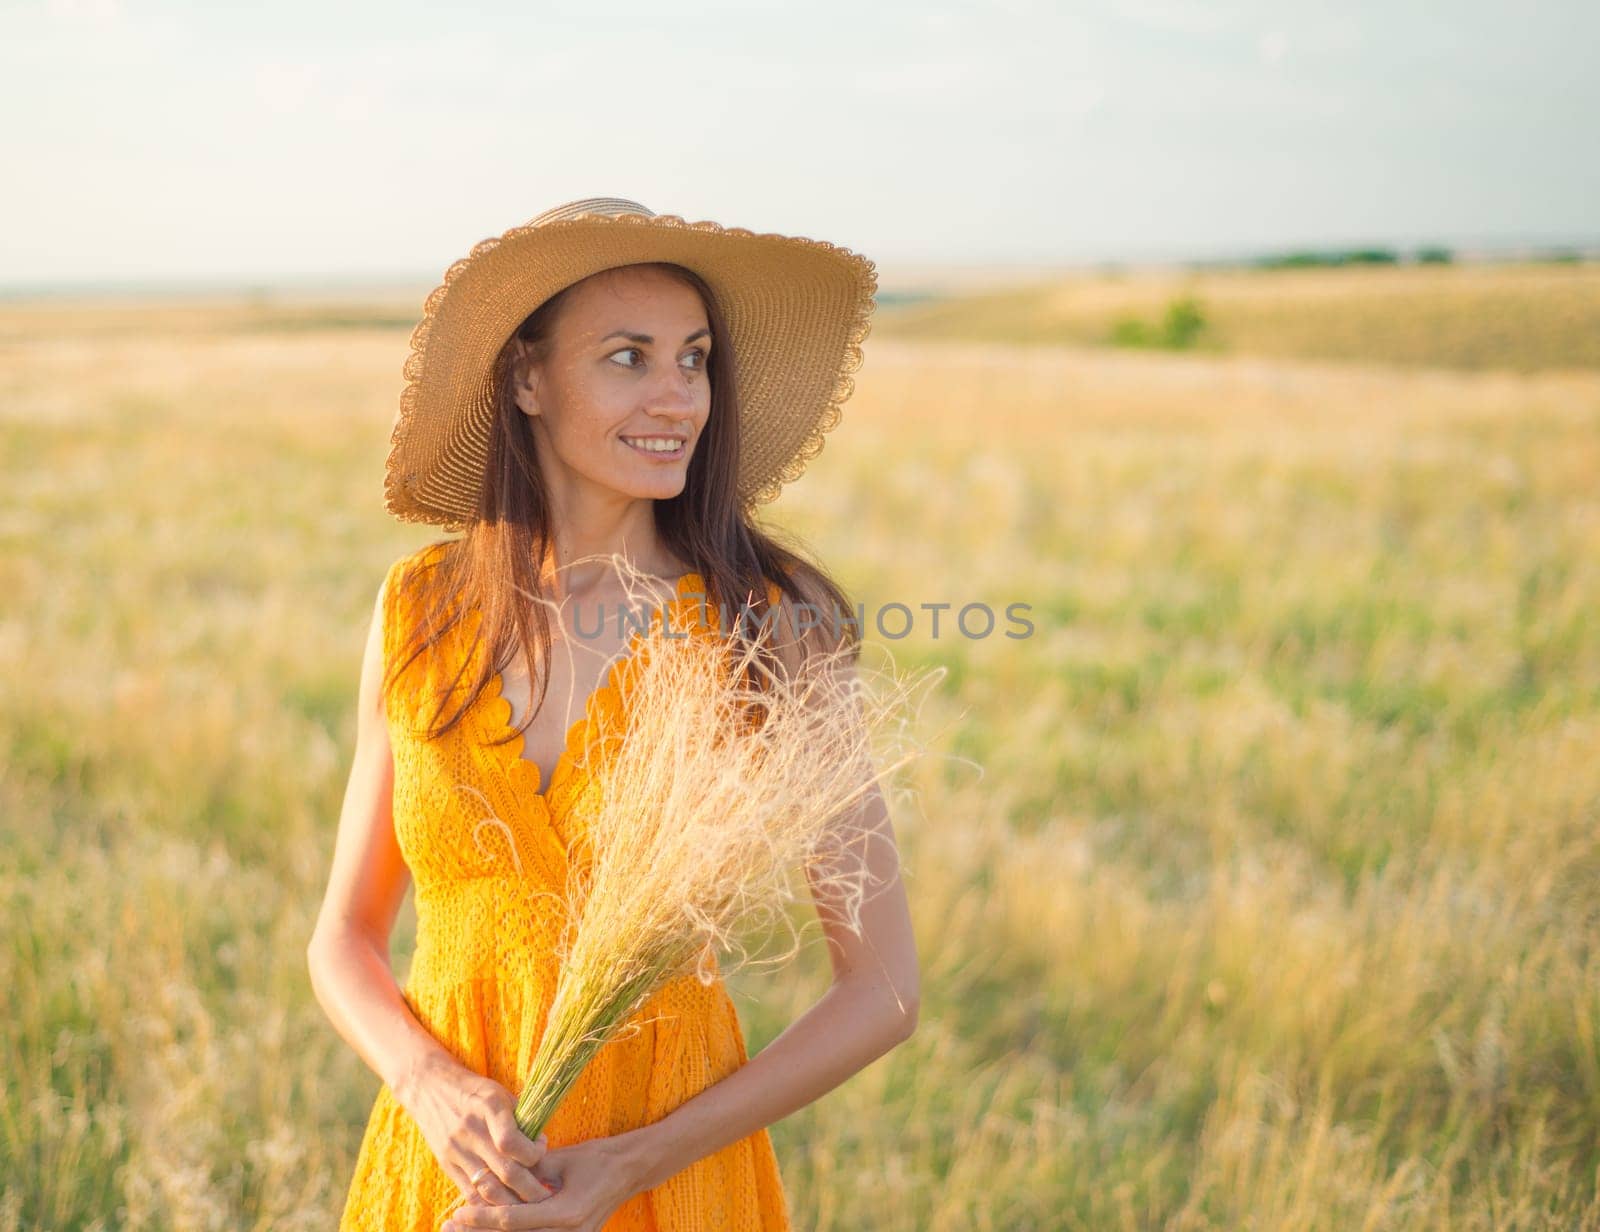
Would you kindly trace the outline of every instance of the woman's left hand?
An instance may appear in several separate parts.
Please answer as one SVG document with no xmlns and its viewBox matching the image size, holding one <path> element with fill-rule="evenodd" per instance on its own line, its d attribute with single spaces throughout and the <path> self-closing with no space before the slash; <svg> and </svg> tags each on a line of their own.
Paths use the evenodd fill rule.
<svg viewBox="0 0 1600 1232">
<path fill-rule="evenodd" d="M 476 1196 L 452 1212 L 444 1227 L 445 1232 L 465 1232 L 469 1229 L 575 1229 L 579 1232 L 597 1232 L 617 1208 L 638 1192 L 631 1156 L 623 1150 L 620 1138 L 602 1137 L 547 1151 L 533 1171 L 556 1191 L 534 1203 L 496 1205 Z"/>
</svg>

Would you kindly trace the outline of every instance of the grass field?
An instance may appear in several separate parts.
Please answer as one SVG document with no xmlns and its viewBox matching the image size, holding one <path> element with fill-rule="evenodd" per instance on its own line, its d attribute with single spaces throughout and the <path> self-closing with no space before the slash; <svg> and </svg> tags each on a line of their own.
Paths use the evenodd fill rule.
<svg viewBox="0 0 1600 1232">
<path fill-rule="evenodd" d="M 1172 306 L 1189 300 L 1200 317 L 1187 345 L 1200 353 L 1342 360 L 1391 366 L 1440 366 L 1472 370 L 1600 369 L 1600 263 L 1566 264 L 1415 266 L 1274 270 L 1133 271 L 1047 280 L 1020 287 L 967 291 L 885 312 L 877 334 L 921 341 L 977 340 L 1045 344 L 1099 345 L 1133 332 L 1159 336 Z"/>
<path fill-rule="evenodd" d="M 1496 342 L 1496 367 L 1455 341 L 1431 353 L 1390 271 L 1329 274 L 1238 279 L 1232 304 L 1259 324 L 1229 355 L 1010 345 L 951 317 L 925 341 L 878 332 L 843 425 L 771 516 L 805 539 L 864 602 L 1031 604 L 1032 637 L 868 639 L 903 665 L 943 663 L 950 672 L 924 715 L 940 736 L 896 814 L 924 969 L 920 1028 L 909 1042 L 772 1131 L 798 1227 L 831 1232 L 1086 1229 L 1573 1229 L 1600 1224 L 1600 384 L 1592 327 L 1545 346 L 1532 327 Z M 331 1028 L 311 995 L 303 953 L 324 886 L 352 742 L 357 664 L 373 597 L 387 563 L 426 537 L 383 513 L 380 480 L 410 316 L 390 305 L 0 308 L 0 634 L 1 986 L 8 990 L 0 1119 L 0 1229 L 327 1229 L 337 1216 L 377 1080 Z M 753 1053 L 822 992 L 827 962 L 816 948 L 791 969 L 734 981 Z M 1595 274 L 1564 270 L 1499 288 L 1554 322 Z M 1334 362 L 1293 339 L 1362 305 L 1339 348 L 1386 362 Z M 1449 270 L 1425 295 L 1437 319 L 1476 320 L 1475 301 L 1451 302 Z M 415 921 L 408 902 L 394 948 L 403 975 Z"/>
</svg>

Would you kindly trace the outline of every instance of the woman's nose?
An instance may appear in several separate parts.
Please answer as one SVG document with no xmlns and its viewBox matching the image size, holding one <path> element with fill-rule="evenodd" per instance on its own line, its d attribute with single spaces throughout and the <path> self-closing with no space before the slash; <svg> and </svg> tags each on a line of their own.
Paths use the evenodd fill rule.
<svg viewBox="0 0 1600 1232">
<path fill-rule="evenodd" d="M 652 409 L 678 411 L 694 410 L 696 406 L 696 393 L 693 383 L 696 378 L 683 371 L 681 367 L 674 366 L 653 388 L 649 404 Z"/>
</svg>

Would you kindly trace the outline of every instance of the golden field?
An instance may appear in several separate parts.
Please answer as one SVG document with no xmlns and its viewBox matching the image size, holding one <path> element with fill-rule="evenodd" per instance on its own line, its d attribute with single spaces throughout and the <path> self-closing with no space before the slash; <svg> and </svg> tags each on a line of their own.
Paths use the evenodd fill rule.
<svg viewBox="0 0 1600 1232">
<path fill-rule="evenodd" d="M 883 321 L 879 334 L 919 340 L 979 340 L 1088 345 L 1110 342 L 1120 321 L 1155 326 L 1173 301 L 1189 296 L 1199 304 L 1205 323 L 1194 348 L 1204 352 L 1529 372 L 1565 367 L 1600 368 L 1600 263 L 1549 263 L 1513 265 L 1465 264 L 1353 268 L 1136 270 L 1038 280 L 1025 286 L 974 290 L 936 302 L 909 306 Z"/>
<path fill-rule="evenodd" d="M 869 638 L 869 657 L 949 668 L 925 715 L 934 751 L 895 806 L 923 967 L 921 1024 L 911 1040 L 772 1132 L 798 1226 L 823 1232 L 1090 1229 L 1600 1229 L 1600 366 L 1587 325 L 1556 346 L 1471 296 L 1525 297 L 1534 322 L 1594 321 L 1600 281 L 1585 269 L 1485 273 L 1419 290 L 1434 314 L 1500 337 L 1488 363 L 1428 334 L 1386 271 L 1234 276 L 1229 348 L 1178 354 L 1039 343 L 1042 307 L 996 326 L 983 302 L 884 316 L 841 428 L 768 516 L 801 537 L 868 606 L 949 602 L 939 637 Z M 336 1221 L 377 1080 L 323 1018 L 304 968 L 351 753 L 359 650 L 385 566 L 430 536 L 383 513 L 380 478 L 415 302 L 299 306 L 272 301 L 186 305 L 0 304 L 1 739 L 0 986 L 8 989 L 0 1151 L 0 1229 L 326 1229 Z M 733 980 L 753 1053 L 822 993 L 828 965 L 814 934 L 803 962 Z M 1031 604 L 1032 637 L 962 638 L 949 615 L 966 602 Z M 1067 319 L 1106 290 L 1061 284 L 1040 292 Z M 1332 355 L 1307 346 L 1335 318 L 1349 323 Z M 403 975 L 415 921 L 408 902 L 394 946 Z"/>
</svg>

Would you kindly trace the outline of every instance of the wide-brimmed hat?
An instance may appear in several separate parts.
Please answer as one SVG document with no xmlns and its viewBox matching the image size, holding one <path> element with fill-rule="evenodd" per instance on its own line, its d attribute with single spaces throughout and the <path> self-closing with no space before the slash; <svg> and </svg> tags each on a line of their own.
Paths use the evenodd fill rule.
<svg viewBox="0 0 1600 1232">
<path fill-rule="evenodd" d="M 442 283 L 426 298 L 403 371 L 406 383 L 391 436 L 385 481 L 385 507 L 398 519 L 463 531 L 477 515 L 495 406 L 493 359 L 526 316 L 555 293 L 601 270 L 645 262 L 672 262 L 696 272 L 712 290 L 729 332 L 740 417 L 739 499 L 746 509 L 773 499 L 819 451 L 852 393 L 876 292 L 876 266 L 858 254 L 830 243 L 654 214 L 639 203 L 617 198 L 589 198 L 560 206 L 478 244 L 446 270 Z"/>
</svg>

